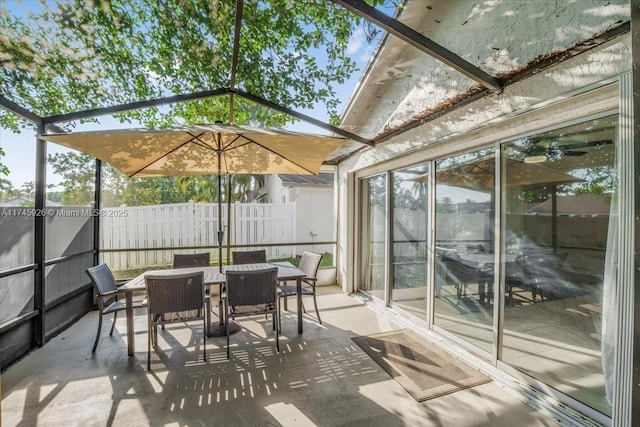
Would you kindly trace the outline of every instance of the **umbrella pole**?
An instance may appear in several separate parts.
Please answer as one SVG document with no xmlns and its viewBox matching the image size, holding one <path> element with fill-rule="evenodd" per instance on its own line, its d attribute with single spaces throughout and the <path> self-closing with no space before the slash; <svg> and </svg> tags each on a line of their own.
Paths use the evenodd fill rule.
<svg viewBox="0 0 640 427">
<path fill-rule="evenodd" d="M 227 233 L 226 254 L 227 260 L 230 259 L 230 232 L 231 210 L 231 183 L 232 177 L 228 174 L 226 175 L 227 181 Z"/>
<path fill-rule="evenodd" d="M 219 323 L 215 325 L 209 325 L 209 332 L 208 336 L 213 336 L 217 337 L 224 336 L 235 333 L 240 331 L 240 326 L 236 323 L 229 320 L 228 328 L 226 327 L 225 318 L 226 314 L 223 307 L 223 288 L 221 285 L 220 289 L 218 315 L 219 317 Z M 224 239 L 224 231 L 222 223 L 222 203 L 221 196 L 222 192 L 221 171 L 221 163 L 222 151 L 220 148 L 217 152 L 218 166 L 217 182 L 218 194 L 218 230 L 217 234 L 218 242 L 218 258 L 219 272 L 223 273 L 222 251 L 223 253 L 222 247 Z M 221 142 L 219 141 L 219 147 L 221 147 Z"/>
<path fill-rule="evenodd" d="M 222 225 L 222 209 L 221 192 L 222 188 L 221 183 L 221 176 L 219 172 L 217 179 L 218 181 L 218 230 L 217 234 L 218 242 L 218 247 L 219 271 L 222 271 L 222 264 L 223 266 L 222 257 L 222 248 L 224 237 L 224 231 Z"/>
<path fill-rule="evenodd" d="M 218 198 L 218 230 L 217 234 L 218 242 L 218 249 L 219 271 L 222 272 L 222 248 L 224 237 L 224 232 L 222 224 L 222 205 L 221 196 L 222 192 L 221 173 L 221 159 L 222 153 L 219 149 L 217 153 L 218 161 L 218 172 L 217 176 Z"/>
</svg>

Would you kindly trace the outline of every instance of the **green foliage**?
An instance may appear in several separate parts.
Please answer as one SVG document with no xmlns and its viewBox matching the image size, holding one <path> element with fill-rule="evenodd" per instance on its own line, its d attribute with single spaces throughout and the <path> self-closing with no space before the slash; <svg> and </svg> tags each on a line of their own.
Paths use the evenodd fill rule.
<svg viewBox="0 0 640 427">
<path fill-rule="evenodd" d="M 0 175 L 3 175 L 8 176 L 9 174 L 9 170 L 7 166 L 5 165 L 0 161 Z M 5 153 L 1 147 L 0 148 L 0 158 L 4 157 L 5 155 Z"/>
<path fill-rule="evenodd" d="M 48 155 L 48 162 L 52 166 L 54 171 L 61 179 L 61 185 L 63 188 L 61 199 L 62 203 L 66 205 L 89 205 L 94 199 L 95 167 L 95 162 L 92 157 L 84 154 L 72 152 L 66 153 L 57 153 L 53 155 Z"/>
<path fill-rule="evenodd" d="M 176 184 L 184 195 L 190 194 L 193 201 L 198 202 L 210 203 L 216 201 L 218 192 L 217 185 L 217 175 L 204 175 L 202 176 L 188 176 L 178 177 L 176 180 Z"/>
<path fill-rule="evenodd" d="M 130 206 L 136 206 L 162 204 L 173 203 L 187 202 L 190 198 L 188 194 L 184 194 L 176 184 L 176 177 L 160 177 L 158 178 L 136 178 L 128 180 L 125 188 L 120 199 L 120 203 Z"/>
<path fill-rule="evenodd" d="M 292 109 L 311 109 L 323 104 L 331 118 L 337 115 L 336 85 L 346 81 L 356 69 L 355 62 L 345 53 L 349 40 L 360 19 L 329 1 L 260 0 L 244 2 L 238 66 L 235 80 L 231 82 L 235 0 L 193 1 L 171 0 L 144 2 L 129 0 L 94 1 L 74 0 L 59 2 L 25 3 L 26 12 L 9 1 L 3 9 L 0 1 L 0 91 L 10 99 L 42 116 L 66 113 L 143 100 L 233 86 Z M 117 114 L 121 121 L 136 120 L 147 126 L 159 127 L 170 124 L 226 121 L 230 120 L 228 96 L 177 104 L 164 109 L 150 108 Z M 252 122 L 268 125 L 281 125 L 293 119 L 235 97 L 233 122 L 241 124 Z M 16 131 L 24 124 L 13 115 L 0 111 L 0 125 Z"/>
<path fill-rule="evenodd" d="M 175 178 L 169 177 L 150 179 L 128 179 L 125 175 L 108 165 L 103 164 L 102 185 L 102 194 L 103 206 L 118 206 L 122 204 L 133 205 L 142 205 L 179 202 L 185 201 L 185 197 L 175 184 Z M 65 205 L 90 205 L 94 199 L 95 169 L 95 160 L 90 156 L 75 152 L 67 152 L 47 156 L 55 174 L 60 178 L 59 191 L 48 191 L 48 199 L 52 201 L 58 201 Z"/>
</svg>

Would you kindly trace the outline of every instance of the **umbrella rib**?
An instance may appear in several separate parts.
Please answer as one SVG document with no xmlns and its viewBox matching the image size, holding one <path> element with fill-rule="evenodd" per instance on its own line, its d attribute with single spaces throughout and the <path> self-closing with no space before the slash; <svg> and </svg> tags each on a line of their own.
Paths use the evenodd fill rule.
<svg viewBox="0 0 640 427">
<path fill-rule="evenodd" d="M 205 133 L 202 133 L 198 135 L 194 135 L 190 133 L 189 133 L 193 138 L 186 142 L 193 142 L 195 143 L 199 146 L 206 149 L 213 151 L 217 151 L 217 148 L 214 146 L 212 146 L 205 141 L 200 138 Z M 196 140 L 197 142 L 193 141 Z"/>
<path fill-rule="evenodd" d="M 237 134 L 228 144 L 221 148 L 221 151 L 225 152 L 227 149 L 239 139 L 242 138 L 249 140 L 250 139 L 246 138 L 243 134 Z M 232 148 L 238 148 L 243 146 L 249 144 L 249 142 L 247 142 Z"/>
<path fill-rule="evenodd" d="M 191 142 L 195 139 L 199 138 L 202 134 L 196 136 L 191 134 L 192 133 L 187 132 L 192 138 L 180 144 L 169 151 L 164 153 L 157 158 L 149 162 L 145 165 L 133 173 L 127 176 L 130 178 L 133 177 L 147 168 L 154 163 L 167 156 L 174 152 L 180 148 Z"/>
<path fill-rule="evenodd" d="M 294 161 L 283 155 L 271 149 L 244 135 L 240 135 L 243 136 L 249 142 L 240 146 L 247 145 L 248 143 L 252 143 L 262 148 L 277 156 L 278 156 L 300 168 L 304 170 L 313 175 L 315 175 L 315 173 L 307 168 Z M 233 148 L 237 148 L 239 147 L 235 147 Z"/>
</svg>

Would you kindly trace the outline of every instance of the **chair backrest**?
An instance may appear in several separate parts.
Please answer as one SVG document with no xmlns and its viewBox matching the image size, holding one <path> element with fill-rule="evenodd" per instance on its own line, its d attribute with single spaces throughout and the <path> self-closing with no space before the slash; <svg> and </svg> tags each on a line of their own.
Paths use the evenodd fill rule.
<svg viewBox="0 0 640 427">
<path fill-rule="evenodd" d="M 304 251 L 299 264 L 299 270 L 305 272 L 307 279 L 315 279 L 316 277 L 320 262 L 321 262 L 322 255 Z"/>
<path fill-rule="evenodd" d="M 99 297 L 113 292 L 117 290 L 117 284 L 114 276 L 111 270 L 106 264 L 103 263 L 96 266 L 87 269 L 86 272 L 96 287 Z"/>
<path fill-rule="evenodd" d="M 234 251 L 232 254 L 232 258 L 233 264 L 244 264 L 263 263 L 267 263 L 266 256 L 266 252 L 263 248 L 263 250 L 245 251 Z"/>
<path fill-rule="evenodd" d="M 195 272 L 195 273 L 164 275 L 149 275 L 145 276 L 145 281 L 147 293 L 148 309 L 151 315 L 202 309 L 204 305 L 204 272 Z"/>
<path fill-rule="evenodd" d="M 210 259 L 210 253 L 206 252 L 207 253 L 185 254 L 174 254 L 173 261 L 173 268 L 185 268 L 207 266 L 211 266 Z"/>
<path fill-rule="evenodd" d="M 277 275 L 278 271 L 277 267 L 258 270 L 242 271 L 226 271 L 226 289 L 229 306 L 254 305 L 275 303 L 276 299 Z"/>
<path fill-rule="evenodd" d="M 459 255 L 454 253 L 450 253 L 442 255 L 442 260 L 449 272 L 454 278 L 463 283 L 468 283 L 474 280 L 477 276 L 478 270 L 461 259 Z"/>
</svg>

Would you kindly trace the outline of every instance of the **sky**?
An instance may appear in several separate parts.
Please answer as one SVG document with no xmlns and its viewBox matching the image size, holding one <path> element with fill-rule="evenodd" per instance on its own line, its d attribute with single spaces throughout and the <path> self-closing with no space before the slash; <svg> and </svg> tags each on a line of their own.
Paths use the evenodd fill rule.
<svg viewBox="0 0 640 427">
<path fill-rule="evenodd" d="M 35 130 L 25 129 L 19 135 L 0 127 L 0 146 L 7 156 L 0 158 L 0 162 L 8 166 L 10 173 L 8 177 L 3 177 L 11 181 L 14 187 L 19 188 L 26 182 L 35 181 L 35 151 L 36 145 Z M 360 27 L 353 35 L 348 45 L 347 52 L 357 64 L 359 71 L 353 74 L 351 78 L 337 88 L 337 96 L 342 101 L 339 111 L 346 107 L 348 100 L 367 65 L 379 41 L 379 36 L 377 40 L 371 43 L 367 42 L 364 30 Z M 101 117 L 98 124 L 94 123 L 78 125 L 76 131 L 141 127 L 134 124 L 122 123 L 110 117 Z M 327 132 L 313 125 L 303 122 L 299 122 L 293 125 L 287 126 L 288 129 L 303 132 L 326 134 Z M 324 106 L 316 110 L 298 110 L 302 113 L 327 123 L 329 119 L 326 114 Z M 70 151 L 53 143 L 47 143 L 47 154 Z M 47 173 L 47 184 L 56 184 L 61 180 L 55 176 L 50 166 Z"/>
</svg>

